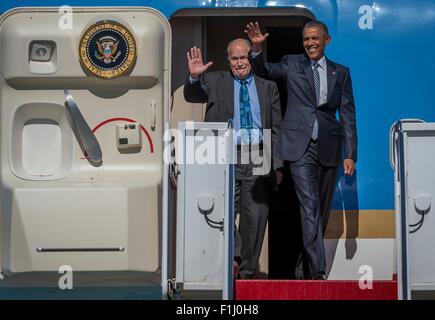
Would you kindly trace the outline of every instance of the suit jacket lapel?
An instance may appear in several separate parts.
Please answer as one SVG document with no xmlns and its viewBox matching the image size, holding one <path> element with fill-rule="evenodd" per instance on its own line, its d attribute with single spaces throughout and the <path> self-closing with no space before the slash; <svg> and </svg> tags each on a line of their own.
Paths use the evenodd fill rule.
<svg viewBox="0 0 435 320">
<path fill-rule="evenodd" d="M 328 59 L 326 57 L 327 73 L 327 102 L 329 101 L 332 95 L 333 90 L 337 79 L 336 70 L 335 64 Z"/>
<path fill-rule="evenodd" d="M 268 95 L 266 91 L 267 89 L 263 80 L 254 75 L 254 79 L 258 96 L 259 103 L 260 107 L 261 120 L 263 129 L 267 128 L 266 122 L 267 120 L 267 116 L 266 105 L 268 104 L 267 99 Z"/>
<path fill-rule="evenodd" d="M 223 101 L 226 108 L 226 111 L 230 118 L 234 118 L 234 85 L 232 76 L 230 72 L 226 72 L 222 80 L 223 84 L 221 88 L 221 93 L 223 97 Z"/>
<path fill-rule="evenodd" d="M 303 55 L 301 61 L 302 59 L 301 63 L 303 67 L 303 69 L 307 78 L 307 80 L 310 86 L 312 91 L 312 95 L 311 96 L 315 107 L 317 104 L 316 100 L 317 101 L 315 92 L 314 83 L 313 73 L 311 63 L 309 58 L 304 55 Z"/>
</svg>

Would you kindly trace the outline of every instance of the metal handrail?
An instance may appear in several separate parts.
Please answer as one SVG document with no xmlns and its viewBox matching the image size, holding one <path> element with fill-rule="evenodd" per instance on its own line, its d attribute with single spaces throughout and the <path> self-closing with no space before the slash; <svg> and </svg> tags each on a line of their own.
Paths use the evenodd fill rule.
<svg viewBox="0 0 435 320">
<path fill-rule="evenodd" d="M 395 170 L 395 160 L 396 162 L 395 155 L 395 149 L 394 136 L 400 126 L 398 126 L 402 123 L 425 123 L 425 121 L 420 119 L 415 119 L 412 118 L 408 119 L 401 119 L 393 123 L 391 127 L 390 128 L 390 134 L 389 153 L 390 165 L 393 170 Z"/>
</svg>

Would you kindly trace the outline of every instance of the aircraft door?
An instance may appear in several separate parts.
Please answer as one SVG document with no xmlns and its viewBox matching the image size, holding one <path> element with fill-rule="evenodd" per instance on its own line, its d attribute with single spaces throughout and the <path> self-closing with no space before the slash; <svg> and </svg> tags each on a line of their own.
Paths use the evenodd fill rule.
<svg viewBox="0 0 435 320">
<path fill-rule="evenodd" d="M 0 144 L 1 175 L 0 180 L 0 252 L 1 272 L 57 271 L 61 265 L 70 265 L 74 271 L 137 270 L 156 273 L 160 268 L 163 173 L 163 131 L 169 116 L 170 74 L 170 50 L 171 36 L 169 23 L 162 14 L 151 8 L 72 8 L 68 16 L 58 12 L 58 8 L 22 8 L 11 10 L 0 17 Z"/>
</svg>

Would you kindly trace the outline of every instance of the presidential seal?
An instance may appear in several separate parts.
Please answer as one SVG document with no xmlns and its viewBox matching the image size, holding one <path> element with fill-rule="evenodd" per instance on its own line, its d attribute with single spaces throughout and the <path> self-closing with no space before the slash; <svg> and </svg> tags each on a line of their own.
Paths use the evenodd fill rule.
<svg viewBox="0 0 435 320">
<path fill-rule="evenodd" d="M 111 21 L 101 21 L 89 27 L 84 33 L 80 41 L 79 54 L 81 62 L 85 69 L 95 76 L 106 79 L 111 79 L 119 77 L 127 73 L 135 63 L 137 53 L 135 40 L 131 32 L 125 27 L 119 23 Z"/>
</svg>

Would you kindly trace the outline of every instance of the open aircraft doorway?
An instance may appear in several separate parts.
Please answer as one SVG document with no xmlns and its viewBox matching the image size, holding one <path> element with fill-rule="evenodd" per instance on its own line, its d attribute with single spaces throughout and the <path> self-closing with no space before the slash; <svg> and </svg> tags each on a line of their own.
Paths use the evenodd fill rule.
<svg viewBox="0 0 435 320">
<path fill-rule="evenodd" d="M 263 31 L 268 32 L 269 36 L 263 53 L 269 62 L 279 62 L 285 54 L 300 54 L 304 51 L 302 43 L 302 29 L 307 22 L 315 19 L 314 15 L 306 9 L 296 8 L 224 8 L 208 9 L 185 9 L 175 12 L 170 19 L 172 34 L 172 82 L 171 86 L 173 97 L 171 113 L 171 127 L 176 129 L 178 122 L 191 120 L 201 122 L 204 118 L 206 104 L 187 103 L 183 96 L 183 88 L 188 72 L 186 60 L 186 52 L 193 46 L 201 48 L 205 61 L 214 61 L 210 71 L 229 70 L 226 51 L 228 42 L 237 38 L 247 38 L 244 30 L 249 22 L 258 21 Z M 291 175 L 287 174 L 283 184 L 273 196 L 273 203 L 270 214 L 258 270 L 257 278 L 294 278 L 293 270 L 297 259 L 296 255 L 282 255 L 283 247 L 282 237 L 286 234 L 285 248 L 286 252 L 296 252 L 301 244 L 300 225 L 298 218 L 298 207 L 296 195 L 289 180 Z M 282 114 L 285 114 L 286 98 L 286 90 L 282 85 L 278 84 L 280 92 Z M 288 239 L 289 234 L 293 239 Z"/>
</svg>

